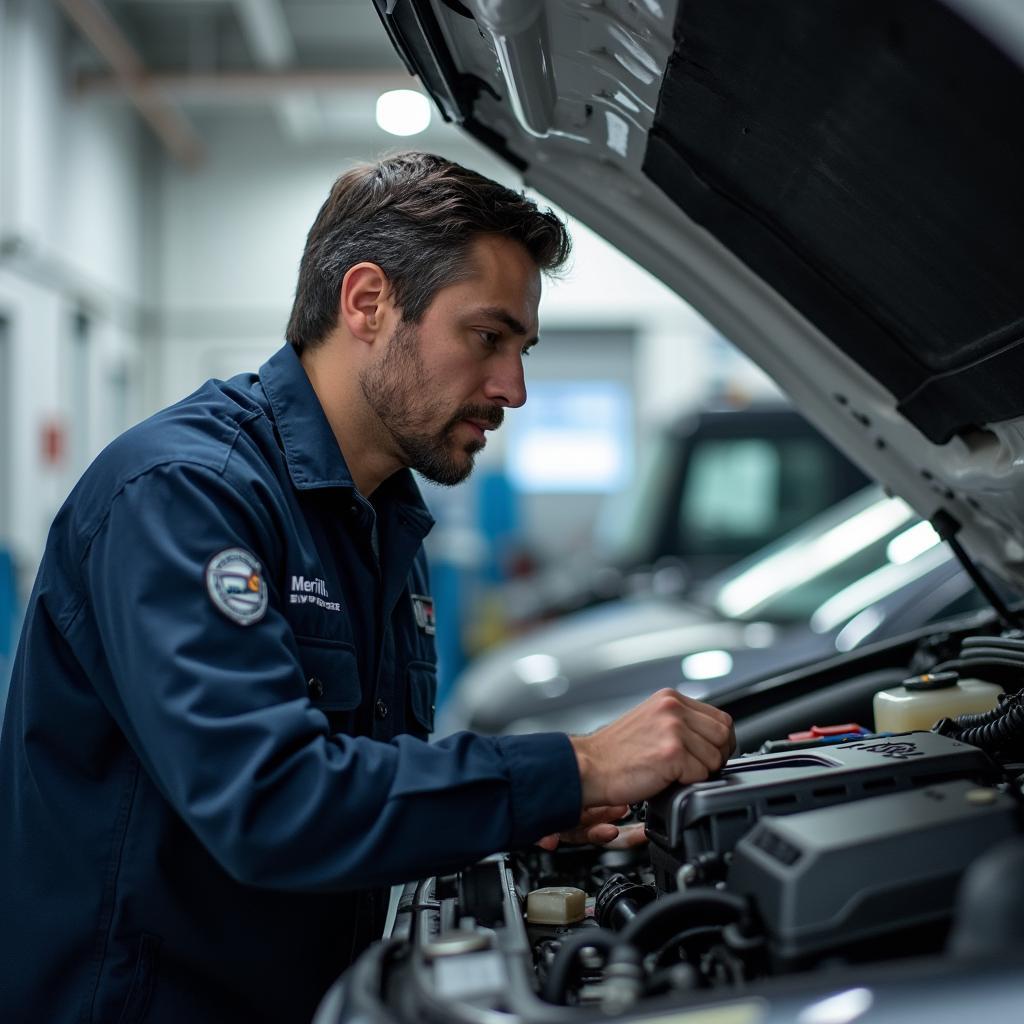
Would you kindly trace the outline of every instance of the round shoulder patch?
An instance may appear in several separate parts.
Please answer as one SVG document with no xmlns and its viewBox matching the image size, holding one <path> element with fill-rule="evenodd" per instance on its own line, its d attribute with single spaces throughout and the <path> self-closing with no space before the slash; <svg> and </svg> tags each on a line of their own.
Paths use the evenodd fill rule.
<svg viewBox="0 0 1024 1024">
<path fill-rule="evenodd" d="M 207 564 L 205 574 L 207 590 L 215 606 L 232 621 L 244 626 L 254 624 L 262 619 L 268 607 L 268 591 L 259 561 L 249 552 L 240 548 L 229 548 L 213 556 Z"/>
</svg>

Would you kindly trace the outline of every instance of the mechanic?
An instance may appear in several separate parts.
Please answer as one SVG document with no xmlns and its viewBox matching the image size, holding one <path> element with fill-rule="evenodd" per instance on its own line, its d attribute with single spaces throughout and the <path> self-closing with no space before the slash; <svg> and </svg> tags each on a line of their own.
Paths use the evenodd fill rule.
<svg viewBox="0 0 1024 1024">
<path fill-rule="evenodd" d="M 626 804 L 718 769 L 735 745 L 729 716 L 666 689 L 590 737 L 550 734 L 494 738 L 463 733 L 429 744 L 435 685 L 434 614 L 421 542 L 432 523 L 409 470 L 446 485 L 461 481 L 505 411 L 526 401 L 522 358 L 536 342 L 540 276 L 564 265 L 570 243 L 563 223 L 518 194 L 436 156 L 408 154 L 347 171 L 336 181 L 308 236 L 285 345 L 257 373 L 214 382 L 120 436 L 90 466 L 52 525 L 18 648 L 0 749 L 1 1005 L 4 1022 L 307 1022 L 331 982 L 381 930 L 388 885 L 459 867 L 496 851 L 536 842 L 612 840 Z"/>
</svg>

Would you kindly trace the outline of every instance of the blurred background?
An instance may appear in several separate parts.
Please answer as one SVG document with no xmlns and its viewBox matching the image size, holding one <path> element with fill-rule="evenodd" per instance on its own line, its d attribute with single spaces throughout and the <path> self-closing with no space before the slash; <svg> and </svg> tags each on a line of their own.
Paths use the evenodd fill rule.
<svg viewBox="0 0 1024 1024">
<path fill-rule="evenodd" d="M 50 521 L 84 468 L 106 443 L 133 423 L 194 390 L 203 380 L 255 369 L 281 344 L 305 234 L 335 177 L 351 163 L 403 148 L 430 149 L 519 188 L 512 172 L 433 113 L 394 53 L 368 0 L 0 0 L 0 692 L 6 684 L 21 609 L 30 591 Z M 805 494 L 819 476 L 815 463 L 789 461 L 754 438 L 691 465 L 692 495 L 669 493 L 689 440 L 709 429 L 697 412 L 781 402 L 764 377 L 684 302 L 582 226 L 572 223 L 576 252 L 570 273 L 546 287 L 541 309 L 542 343 L 527 365 L 530 400 L 490 442 L 471 481 L 457 489 L 424 488 L 438 524 L 430 539 L 438 613 L 442 698 L 467 660 L 532 623 L 637 587 L 684 589 L 698 562 L 672 556 L 673 540 L 651 546 L 655 505 L 750 542 L 724 546 L 732 558 L 771 538 L 765 502 L 737 512 L 736 492 L 776 494 L 785 465 L 805 465 L 790 487 Z M 797 525 L 806 511 L 796 505 L 782 525 Z"/>
</svg>

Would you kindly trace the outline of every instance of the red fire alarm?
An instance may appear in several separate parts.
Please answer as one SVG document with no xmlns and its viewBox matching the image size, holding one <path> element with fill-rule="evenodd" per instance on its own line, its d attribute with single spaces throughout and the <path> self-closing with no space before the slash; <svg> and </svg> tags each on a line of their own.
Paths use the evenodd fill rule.
<svg viewBox="0 0 1024 1024">
<path fill-rule="evenodd" d="M 44 421 L 41 430 L 41 451 L 43 463 L 48 466 L 57 466 L 61 464 L 64 458 L 66 447 L 66 431 L 63 423 L 56 419 Z"/>
</svg>

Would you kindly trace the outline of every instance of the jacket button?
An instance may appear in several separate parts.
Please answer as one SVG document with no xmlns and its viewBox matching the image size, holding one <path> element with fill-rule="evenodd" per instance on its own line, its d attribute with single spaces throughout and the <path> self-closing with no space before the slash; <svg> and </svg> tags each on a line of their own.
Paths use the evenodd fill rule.
<svg viewBox="0 0 1024 1024">
<path fill-rule="evenodd" d="M 308 679 L 307 686 L 309 696 L 314 699 L 323 699 L 325 692 L 325 686 L 322 680 L 318 676 L 313 676 Z"/>
<path fill-rule="evenodd" d="M 390 710 L 389 705 L 382 699 L 378 699 L 375 706 L 375 714 L 378 719 L 383 720 L 388 717 Z"/>
</svg>

